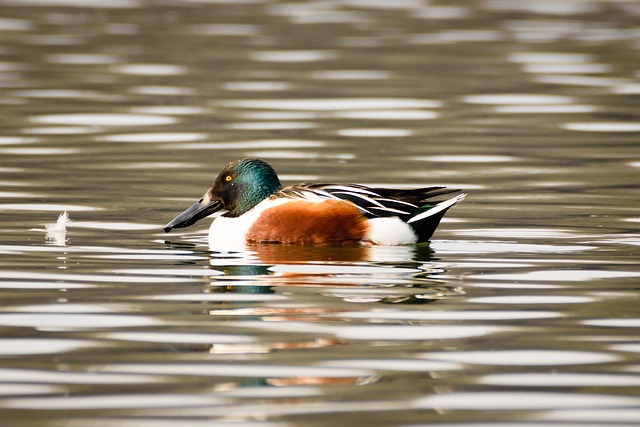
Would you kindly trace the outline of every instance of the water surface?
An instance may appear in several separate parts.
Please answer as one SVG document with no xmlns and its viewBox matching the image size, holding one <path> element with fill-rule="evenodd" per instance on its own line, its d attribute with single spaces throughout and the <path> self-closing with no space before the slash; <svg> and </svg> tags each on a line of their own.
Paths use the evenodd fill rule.
<svg viewBox="0 0 640 427">
<path fill-rule="evenodd" d="M 13 0 L 0 5 L 0 112 L 0 418 L 11 426 L 387 426 L 636 425 L 640 419 L 640 331 L 638 247 L 639 91 L 640 10 L 634 2 L 388 1 L 285 2 L 276 0 L 159 2 L 132 0 L 101 2 Z M 259 156 L 273 164 L 285 184 L 303 181 L 350 182 L 406 188 L 435 184 L 461 188 L 470 195 L 446 217 L 430 244 L 405 247 L 301 247 L 268 245 L 229 248 L 209 247 L 206 222 L 166 235 L 161 226 L 196 200 L 227 162 L 243 156 Z M 64 232 L 51 226 L 65 210 L 73 221 Z"/>
</svg>

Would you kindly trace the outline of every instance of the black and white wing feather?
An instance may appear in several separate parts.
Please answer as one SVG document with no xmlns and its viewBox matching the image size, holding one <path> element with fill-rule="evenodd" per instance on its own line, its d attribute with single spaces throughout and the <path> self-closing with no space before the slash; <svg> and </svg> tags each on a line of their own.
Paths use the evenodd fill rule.
<svg viewBox="0 0 640 427">
<path fill-rule="evenodd" d="M 397 216 L 406 222 L 410 221 L 417 211 L 423 212 L 425 208 L 432 208 L 449 198 L 443 196 L 459 192 L 459 190 L 442 187 L 429 187 L 409 190 L 397 189 L 373 188 L 357 184 L 315 184 L 298 184 L 284 188 L 272 196 L 277 198 L 282 197 L 303 199 L 313 201 L 319 201 L 328 199 L 341 200 L 348 200 L 355 204 L 365 216 L 371 218 Z"/>
</svg>

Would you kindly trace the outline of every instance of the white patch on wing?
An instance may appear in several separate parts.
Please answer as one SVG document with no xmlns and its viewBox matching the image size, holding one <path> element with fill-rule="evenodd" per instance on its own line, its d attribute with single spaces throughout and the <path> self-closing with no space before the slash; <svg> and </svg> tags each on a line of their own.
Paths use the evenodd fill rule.
<svg viewBox="0 0 640 427">
<path fill-rule="evenodd" d="M 414 208 L 417 208 L 418 206 L 414 204 L 401 200 L 397 199 L 381 198 L 379 198 L 378 201 L 383 201 L 395 203 L 399 204 L 403 204 Z"/>
<path fill-rule="evenodd" d="M 370 210 L 375 210 L 382 211 L 399 214 L 401 215 L 406 214 L 410 213 L 405 211 L 404 211 L 388 207 L 384 207 L 380 208 L 376 207 L 369 207 Z"/>
<path fill-rule="evenodd" d="M 350 192 L 337 191 L 332 194 L 341 194 L 359 198 L 375 206 L 383 207 L 384 209 L 384 205 L 373 199 L 364 194 L 361 194 Z"/>
<path fill-rule="evenodd" d="M 323 187 L 326 190 L 336 190 L 335 192 L 358 193 L 367 194 L 373 196 L 380 197 L 377 193 L 364 188 L 344 185 L 335 184 L 337 185 L 327 185 Z"/>
<path fill-rule="evenodd" d="M 417 242 L 417 237 L 410 226 L 397 217 L 385 217 L 383 218 L 373 218 L 368 221 L 369 227 L 367 234 L 364 240 L 379 245 L 396 245 L 411 244 Z"/>
<path fill-rule="evenodd" d="M 314 202 L 320 202 L 324 201 L 328 199 L 336 199 L 328 193 L 317 191 L 301 190 L 296 192 L 301 198 L 307 201 Z"/>
</svg>

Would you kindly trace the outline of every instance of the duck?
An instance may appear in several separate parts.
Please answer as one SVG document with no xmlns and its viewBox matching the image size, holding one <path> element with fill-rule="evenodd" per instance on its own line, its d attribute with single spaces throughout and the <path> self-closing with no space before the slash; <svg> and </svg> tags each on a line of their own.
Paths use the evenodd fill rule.
<svg viewBox="0 0 640 427">
<path fill-rule="evenodd" d="M 457 189 L 438 186 L 410 189 L 375 188 L 358 184 L 304 183 L 283 187 L 275 170 L 265 161 L 258 158 L 248 157 L 231 162 L 224 167 L 211 186 L 200 199 L 177 216 L 164 226 L 164 232 L 191 226 L 202 219 L 217 213 L 209 231 L 209 239 L 218 243 L 230 242 L 250 244 L 272 243 L 306 245 L 409 245 L 429 241 L 447 211 L 465 198 L 466 194 Z"/>
</svg>

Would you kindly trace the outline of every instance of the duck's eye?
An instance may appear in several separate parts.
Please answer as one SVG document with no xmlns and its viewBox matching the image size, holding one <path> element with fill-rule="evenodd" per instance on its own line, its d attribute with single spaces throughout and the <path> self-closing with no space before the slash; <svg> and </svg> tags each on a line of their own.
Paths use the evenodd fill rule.
<svg viewBox="0 0 640 427">
<path fill-rule="evenodd" d="M 225 181 L 228 182 L 232 181 L 233 179 L 231 175 L 227 175 L 225 178 Z"/>
</svg>

